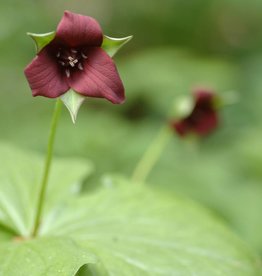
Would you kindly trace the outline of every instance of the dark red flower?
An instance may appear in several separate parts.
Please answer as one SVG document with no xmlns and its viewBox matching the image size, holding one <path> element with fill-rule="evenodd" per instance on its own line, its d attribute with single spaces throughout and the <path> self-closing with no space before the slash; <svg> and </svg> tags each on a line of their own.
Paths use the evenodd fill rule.
<svg viewBox="0 0 262 276">
<path fill-rule="evenodd" d="M 25 69 L 25 74 L 32 90 L 33 96 L 42 96 L 50 98 L 55 98 L 60 96 L 66 92 L 71 88 L 76 92 L 85 96 L 90 97 L 106 98 L 113 103 L 122 103 L 125 97 L 123 85 L 113 61 L 101 47 L 103 40 L 103 36 L 101 28 L 97 21 L 90 17 L 77 14 L 66 11 L 57 28 L 55 38 L 46 46 L 41 50 L 33 60 Z"/>
<path fill-rule="evenodd" d="M 218 115 L 215 107 L 215 103 L 216 95 L 210 91 L 206 90 L 197 90 L 194 94 L 194 98 L 195 104 L 193 109 L 191 113 L 186 117 L 172 122 L 172 126 L 180 136 L 185 136 L 188 134 L 193 133 L 201 136 L 205 136 L 211 132 L 217 127 L 218 123 Z"/>
</svg>

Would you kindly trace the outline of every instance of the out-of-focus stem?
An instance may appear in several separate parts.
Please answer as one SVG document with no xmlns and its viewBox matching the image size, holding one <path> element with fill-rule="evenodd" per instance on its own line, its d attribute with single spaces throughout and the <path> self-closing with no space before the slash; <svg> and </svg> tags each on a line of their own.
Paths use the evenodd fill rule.
<svg viewBox="0 0 262 276">
<path fill-rule="evenodd" d="M 145 182 L 146 179 L 149 174 L 150 173 L 160 157 L 162 153 L 168 142 L 172 136 L 173 135 L 172 130 L 169 125 L 165 125 L 165 126 L 161 128 L 159 132 L 155 138 L 149 146 L 140 160 L 137 165 L 133 173 L 132 180 L 135 182 Z"/>
</svg>

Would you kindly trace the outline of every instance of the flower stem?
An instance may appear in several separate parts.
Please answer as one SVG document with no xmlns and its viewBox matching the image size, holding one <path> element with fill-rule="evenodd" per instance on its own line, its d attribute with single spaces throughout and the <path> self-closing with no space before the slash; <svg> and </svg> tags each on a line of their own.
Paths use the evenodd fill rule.
<svg viewBox="0 0 262 276">
<path fill-rule="evenodd" d="M 49 136 L 47 151 L 44 169 L 43 175 L 40 187 L 39 197 L 37 203 L 36 215 L 35 217 L 34 226 L 32 234 L 33 238 L 37 236 L 39 230 L 40 222 L 42 216 L 44 203 L 45 201 L 46 194 L 48 181 L 51 164 L 53 155 L 53 149 L 58 121 L 60 116 L 61 111 L 62 103 L 60 99 L 59 98 L 56 102 L 55 108 L 53 114 L 50 131 Z"/>
<path fill-rule="evenodd" d="M 135 182 L 144 182 L 151 171 L 160 157 L 165 147 L 172 136 L 173 135 L 172 131 L 170 127 L 165 125 L 166 126 L 162 127 L 156 137 L 150 145 L 140 160 L 135 169 L 133 173 L 132 180 Z"/>
</svg>

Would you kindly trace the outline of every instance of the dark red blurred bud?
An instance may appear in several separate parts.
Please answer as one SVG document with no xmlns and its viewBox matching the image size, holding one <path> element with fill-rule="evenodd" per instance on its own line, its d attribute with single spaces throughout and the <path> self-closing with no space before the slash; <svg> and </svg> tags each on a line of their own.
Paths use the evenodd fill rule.
<svg viewBox="0 0 262 276">
<path fill-rule="evenodd" d="M 185 136 L 192 133 L 201 136 L 205 136 L 212 132 L 218 125 L 218 116 L 217 111 L 215 107 L 216 96 L 213 92 L 209 90 L 199 89 L 194 92 L 194 101 L 195 103 L 193 109 L 189 115 L 179 120 L 173 120 L 171 123 L 172 126 L 180 136 L 184 137 Z"/>
</svg>

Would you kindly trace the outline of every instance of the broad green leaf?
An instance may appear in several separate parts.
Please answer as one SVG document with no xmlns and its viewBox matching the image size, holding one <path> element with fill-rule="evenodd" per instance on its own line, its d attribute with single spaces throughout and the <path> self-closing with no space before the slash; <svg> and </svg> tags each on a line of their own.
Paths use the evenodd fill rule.
<svg viewBox="0 0 262 276">
<path fill-rule="evenodd" d="M 36 47 L 37 54 L 38 53 L 47 45 L 53 40 L 55 36 L 55 31 L 43 34 L 37 34 L 28 32 L 27 34 L 34 40 Z"/>
<path fill-rule="evenodd" d="M 105 187 L 90 195 L 83 196 L 69 204 L 64 209 L 43 232 L 44 235 L 57 235 L 70 237 L 83 246 L 96 254 L 109 275 L 131 276 L 136 275 L 194 275 L 203 276 L 218 275 L 229 276 L 236 275 L 241 276 L 258 275 L 257 260 L 245 245 L 217 220 L 214 216 L 190 201 L 164 194 L 159 194 L 136 183 L 127 183 L 123 180 L 106 179 Z"/>
<path fill-rule="evenodd" d="M 5 225 L 0 225 L 0 244 L 3 241 L 9 240 L 14 236 L 17 234 L 13 231 L 14 230 L 7 227 L 3 226 Z"/>
<path fill-rule="evenodd" d="M 38 276 L 42 275 L 55 276 L 61 275 L 62 276 L 72 276 L 76 274 L 80 267 L 84 265 L 93 264 L 96 262 L 96 257 L 87 250 L 82 248 L 73 241 L 67 238 L 58 237 L 54 238 L 43 238 L 32 240 L 23 241 L 18 239 L 10 242 L 2 242 L 0 246 L 0 275 L 11 276 L 19 275 L 20 276 Z"/>
<path fill-rule="evenodd" d="M 32 264 L 36 264 L 50 275 L 65 268 L 72 272 L 66 273 L 64 269 L 62 275 L 72 275 L 76 273 L 82 275 L 170 275 L 234 275 L 245 276 L 259 275 L 255 257 L 244 244 L 230 232 L 208 212 L 190 201 L 173 196 L 158 193 L 137 183 L 130 183 L 124 180 L 107 178 L 103 187 L 88 195 L 83 195 L 78 198 L 70 196 L 65 200 L 67 192 L 62 195 L 63 190 L 68 191 L 68 177 L 74 172 L 61 160 L 60 168 L 57 163 L 55 169 L 58 178 L 50 182 L 52 189 L 47 202 L 46 214 L 42 220 L 41 235 L 44 240 L 38 239 L 19 243 L 17 247 L 15 243 L 6 241 L 0 245 L 0 272 L 4 275 L 12 276 L 13 269 L 17 268 L 21 275 L 28 275 L 28 270 L 33 271 L 29 275 L 42 275 L 41 269 L 36 272 Z M 27 230 L 27 208 L 33 209 L 35 204 L 31 205 L 30 200 L 34 199 L 32 180 L 37 179 L 39 157 L 32 154 L 27 154 L 15 149 L 11 149 L 6 145 L 1 145 L 0 150 L 1 170 L 0 177 L 1 191 L 6 192 L 0 202 L 2 207 L 3 203 L 2 199 L 9 199 L 10 216 L 1 221 L 8 223 L 13 217 L 14 229 L 19 230 L 21 225 Z M 82 260 L 75 251 L 84 252 L 92 252 L 97 256 L 99 265 L 83 266 L 91 262 L 86 256 Z M 66 250 L 68 239 L 79 246 L 74 250 L 71 244 Z M 8 236 L 2 229 L 1 239 Z M 14 164 L 14 159 L 16 165 L 9 169 L 10 165 Z M 67 251 L 75 257 L 67 256 Z M 34 261 L 26 261 L 26 256 Z M 14 187 L 14 193 L 9 193 L 13 191 L 10 187 Z M 21 231 L 17 231 L 21 235 L 25 234 Z M 27 199 L 27 205 L 22 203 Z"/>
<path fill-rule="evenodd" d="M 114 38 L 104 35 L 103 42 L 101 47 L 105 50 L 110 57 L 113 57 L 120 49 L 121 48 L 132 39 L 133 36 L 130 36 L 122 38 Z"/>
<path fill-rule="evenodd" d="M 86 97 L 83 96 L 76 92 L 72 90 L 70 90 L 64 94 L 60 97 L 63 102 L 69 111 L 73 122 L 75 124 L 78 112 L 80 108 Z"/>
<path fill-rule="evenodd" d="M 98 262 L 84 265 L 81 267 L 80 268 L 76 274 L 76 276 L 97 276 L 95 275 L 107 276 L 108 274 L 104 267 L 98 259 L 96 261 Z"/>
<path fill-rule="evenodd" d="M 19 235 L 27 237 L 31 234 L 35 214 L 36 204 L 39 192 L 39 186 L 43 171 L 44 159 L 38 155 L 22 151 L 7 144 L 0 144 L 0 224 L 9 229 L 11 229 Z M 67 159 L 57 158 L 53 163 L 51 170 L 47 195 L 47 202 L 45 206 L 45 216 L 49 217 L 56 213 L 59 213 L 61 207 L 64 201 L 78 193 L 81 187 L 82 181 L 91 171 L 92 167 L 89 162 L 77 159 Z"/>
</svg>

